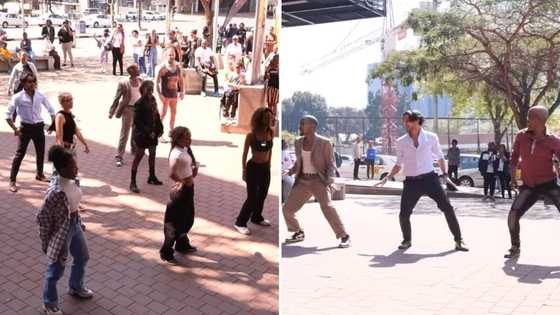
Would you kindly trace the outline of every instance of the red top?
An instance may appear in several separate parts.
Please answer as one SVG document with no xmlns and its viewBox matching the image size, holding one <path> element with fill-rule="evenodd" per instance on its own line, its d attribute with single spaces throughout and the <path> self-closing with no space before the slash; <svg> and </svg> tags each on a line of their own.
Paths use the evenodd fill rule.
<svg viewBox="0 0 560 315">
<path fill-rule="evenodd" d="M 514 144 L 511 163 L 514 171 L 517 167 L 521 168 L 521 173 L 523 184 L 532 187 L 544 183 L 552 181 L 556 179 L 556 174 L 553 167 L 553 156 L 560 158 L 560 138 L 547 133 L 544 138 L 538 140 L 534 140 L 532 135 L 525 128 L 517 134 Z"/>
</svg>

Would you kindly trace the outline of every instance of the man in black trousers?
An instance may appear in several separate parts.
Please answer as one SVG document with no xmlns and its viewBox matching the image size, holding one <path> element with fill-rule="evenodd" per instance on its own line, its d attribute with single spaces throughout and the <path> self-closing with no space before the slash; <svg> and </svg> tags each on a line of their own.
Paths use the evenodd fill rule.
<svg viewBox="0 0 560 315">
<path fill-rule="evenodd" d="M 6 119 L 13 131 L 14 135 L 18 137 L 18 147 L 11 168 L 9 190 L 12 192 L 17 192 L 16 179 L 21 163 L 26 153 L 29 142 L 33 141 L 36 154 L 36 180 L 48 182 L 43 172 L 45 144 L 44 123 L 41 114 L 41 110 L 43 106 L 47 109 L 51 117 L 52 122 L 54 123 L 55 110 L 48 100 L 43 94 L 36 90 L 37 78 L 32 73 L 27 73 L 22 76 L 23 90 L 15 94 L 10 101 L 6 115 Z M 14 113 L 20 116 L 21 124 L 19 128 L 16 127 L 13 120 Z"/>
<path fill-rule="evenodd" d="M 382 186 L 400 171 L 403 165 L 406 178 L 403 185 L 399 218 L 404 241 L 397 247 L 403 251 L 411 246 L 411 228 L 410 217 L 415 206 L 422 196 L 426 195 L 436 202 L 438 207 L 444 214 L 449 228 L 454 237 L 456 251 L 468 251 L 463 242 L 459 224 L 452 205 L 443 189 L 438 176 L 434 171 L 433 163 L 436 159 L 446 182 L 448 177 L 444 157 L 436 134 L 423 130 L 422 126 L 424 119 L 420 112 L 410 110 L 403 113 L 402 119 L 408 133 L 397 139 L 397 160 L 389 175 L 374 187 Z"/>
</svg>

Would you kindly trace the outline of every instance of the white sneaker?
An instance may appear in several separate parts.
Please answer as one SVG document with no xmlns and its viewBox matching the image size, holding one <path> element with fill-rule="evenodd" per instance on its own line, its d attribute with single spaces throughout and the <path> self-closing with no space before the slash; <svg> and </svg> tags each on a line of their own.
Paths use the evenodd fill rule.
<svg viewBox="0 0 560 315">
<path fill-rule="evenodd" d="M 88 299 L 92 298 L 94 294 L 93 291 L 87 288 L 82 288 L 81 290 L 77 291 L 78 290 L 69 289 L 68 292 L 69 295 L 82 299 Z"/>
<path fill-rule="evenodd" d="M 246 227 L 238 226 L 234 224 L 234 228 L 240 233 L 244 235 L 249 235 L 251 234 L 250 230 Z"/>
<path fill-rule="evenodd" d="M 203 93 L 202 91 L 200 95 L 204 97 L 208 96 L 207 95 L 207 93 L 203 91 Z"/>
</svg>

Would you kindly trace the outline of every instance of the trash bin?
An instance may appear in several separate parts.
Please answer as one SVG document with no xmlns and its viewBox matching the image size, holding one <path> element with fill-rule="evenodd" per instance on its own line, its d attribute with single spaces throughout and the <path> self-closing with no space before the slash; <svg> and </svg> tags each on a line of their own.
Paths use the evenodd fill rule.
<svg viewBox="0 0 560 315">
<path fill-rule="evenodd" d="M 82 20 L 80 21 L 79 22 L 79 33 L 83 34 L 86 33 L 86 22 Z"/>
</svg>

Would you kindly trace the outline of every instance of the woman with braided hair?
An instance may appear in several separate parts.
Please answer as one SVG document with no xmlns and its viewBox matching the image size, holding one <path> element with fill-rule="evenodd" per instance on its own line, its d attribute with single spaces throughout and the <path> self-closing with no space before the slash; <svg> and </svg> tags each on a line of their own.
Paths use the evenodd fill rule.
<svg viewBox="0 0 560 315">
<path fill-rule="evenodd" d="M 170 177 L 174 182 L 170 194 L 170 200 L 167 205 L 164 220 L 164 242 L 160 252 L 160 256 L 163 261 L 173 264 L 176 264 L 173 247 L 178 253 L 185 254 L 196 251 L 196 248 L 191 245 L 187 234 L 193 226 L 195 213 L 194 200 L 194 179 L 198 173 L 198 168 L 197 163 L 190 147 L 191 143 L 191 134 L 189 129 L 185 127 L 179 126 L 170 131 L 171 145 L 171 150 L 169 155 Z"/>
</svg>

